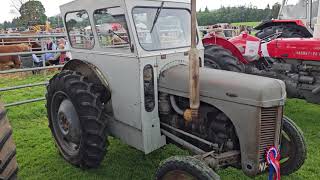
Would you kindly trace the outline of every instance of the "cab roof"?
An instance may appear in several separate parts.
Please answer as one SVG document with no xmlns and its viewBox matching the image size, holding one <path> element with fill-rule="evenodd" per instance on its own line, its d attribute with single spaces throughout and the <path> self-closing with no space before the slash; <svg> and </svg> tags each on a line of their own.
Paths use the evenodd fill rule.
<svg viewBox="0 0 320 180">
<path fill-rule="evenodd" d="M 191 0 L 103 0 L 106 2 L 110 1 L 111 2 L 117 1 L 115 2 L 124 1 L 153 1 L 160 2 L 158 1 L 162 2 L 162 1 L 166 2 L 170 2 L 185 3 L 190 3 Z M 67 3 L 60 6 L 61 7 L 68 5 L 77 4 L 81 2 L 89 2 L 86 0 L 74 0 L 72 1 Z M 91 0 L 90 3 L 92 3 Z M 93 2 L 95 2 L 94 0 Z"/>
<path fill-rule="evenodd" d="M 75 0 L 60 6 L 61 13 L 63 14 L 66 12 L 74 11 L 77 10 L 81 10 L 94 7 L 99 7 L 99 6 L 108 4 L 108 6 L 120 6 L 132 3 L 140 3 L 141 1 L 141 5 L 144 5 L 143 2 L 147 2 L 149 3 L 153 2 L 157 3 L 161 2 L 176 3 L 190 4 L 190 0 L 94 0 L 92 1 L 88 0 Z"/>
</svg>

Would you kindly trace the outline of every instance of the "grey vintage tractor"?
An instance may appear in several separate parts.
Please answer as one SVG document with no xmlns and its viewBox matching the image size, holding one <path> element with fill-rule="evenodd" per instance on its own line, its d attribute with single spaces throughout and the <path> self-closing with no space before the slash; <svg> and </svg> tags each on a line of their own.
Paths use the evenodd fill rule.
<svg viewBox="0 0 320 180">
<path fill-rule="evenodd" d="M 106 154 L 109 135 L 118 138 L 125 143 L 148 154 L 165 145 L 170 140 L 198 154 L 193 157 L 173 157 L 161 163 L 156 175 L 156 179 L 220 179 L 213 169 L 232 166 L 239 168 L 248 176 L 255 176 L 265 171 L 267 167 L 265 156 L 267 148 L 274 146 L 280 148 L 285 161 L 283 165 L 283 174 L 289 174 L 300 168 L 305 158 L 305 146 L 302 134 L 292 122 L 283 117 L 283 108 L 286 97 L 285 85 L 282 81 L 269 78 L 205 68 L 199 68 L 200 104 L 197 118 L 189 118 L 194 116 L 193 111 L 189 109 L 189 62 L 192 26 L 191 21 L 190 4 L 188 0 L 155 1 L 145 0 L 98 0 L 94 1 L 77 0 L 61 6 L 61 10 L 67 32 L 73 59 L 66 64 L 61 72 L 51 79 L 47 91 L 47 106 L 49 125 L 60 153 L 71 164 L 84 168 L 95 168 L 100 164 Z M 289 124 L 290 131 L 295 133 L 292 139 L 281 140 L 284 124 Z M 198 62 L 203 66 L 204 56 L 204 49 L 199 36 L 196 47 L 200 52 Z M 296 160 L 295 155 L 301 153 L 301 159 Z M 298 149 L 294 149 L 296 144 L 302 145 Z M 190 75 L 192 80 L 198 77 Z"/>
</svg>

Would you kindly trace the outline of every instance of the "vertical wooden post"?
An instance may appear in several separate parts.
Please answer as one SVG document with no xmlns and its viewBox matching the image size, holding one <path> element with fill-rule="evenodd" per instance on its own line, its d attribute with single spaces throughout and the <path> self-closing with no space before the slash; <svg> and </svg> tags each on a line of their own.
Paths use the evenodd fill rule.
<svg viewBox="0 0 320 180">
<path fill-rule="evenodd" d="M 320 38 L 320 8 L 319 10 L 320 6 L 320 2 L 319 4 L 318 11 L 317 21 L 315 25 L 314 26 L 314 30 L 313 37 L 316 38 Z"/>
<path fill-rule="evenodd" d="M 46 51 L 47 49 L 47 47 L 45 41 L 43 39 L 45 38 L 41 38 L 37 39 L 40 40 L 41 44 L 41 51 Z M 46 67 L 46 62 L 45 58 L 43 58 L 43 62 L 42 66 L 45 67 Z M 47 70 L 44 70 L 44 76 L 48 75 L 47 74 Z M 45 54 L 41 54 L 41 57 L 45 57 Z"/>
<path fill-rule="evenodd" d="M 199 52 L 197 49 L 197 29 L 196 8 L 196 0 L 191 0 L 191 49 L 189 53 L 189 79 L 190 107 L 192 114 L 192 120 L 193 120 L 197 121 L 198 117 L 198 113 L 200 104 L 200 100 L 199 85 L 200 87 L 199 78 Z"/>
</svg>

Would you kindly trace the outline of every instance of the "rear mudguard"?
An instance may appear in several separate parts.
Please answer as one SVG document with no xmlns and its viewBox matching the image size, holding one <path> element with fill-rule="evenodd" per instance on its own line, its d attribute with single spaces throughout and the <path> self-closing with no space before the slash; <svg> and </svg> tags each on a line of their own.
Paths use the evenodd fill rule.
<svg viewBox="0 0 320 180">
<path fill-rule="evenodd" d="M 215 107 L 225 114 L 233 123 L 237 133 L 240 143 L 242 171 L 249 176 L 254 176 L 265 170 L 263 165 L 260 164 L 259 146 L 260 118 L 261 108 L 268 107 L 283 106 L 285 101 L 286 96 L 285 85 L 282 81 L 269 78 L 262 77 L 239 73 L 218 70 L 206 68 L 200 68 L 200 100 Z M 189 70 L 188 66 L 182 65 L 178 65 L 165 71 L 160 75 L 159 84 L 159 91 L 162 92 L 188 98 L 189 92 L 188 80 L 189 74 Z"/>
<path fill-rule="evenodd" d="M 204 45 L 205 46 L 214 45 L 218 45 L 224 48 L 225 49 L 229 50 L 232 54 L 234 56 L 240 61 L 244 64 L 248 64 L 249 63 L 244 57 L 240 51 L 234 44 L 227 40 L 223 38 L 217 36 L 213 34 L 208 34 L 210 35 L 205 36 L 202 41 Z"/>
</svg>

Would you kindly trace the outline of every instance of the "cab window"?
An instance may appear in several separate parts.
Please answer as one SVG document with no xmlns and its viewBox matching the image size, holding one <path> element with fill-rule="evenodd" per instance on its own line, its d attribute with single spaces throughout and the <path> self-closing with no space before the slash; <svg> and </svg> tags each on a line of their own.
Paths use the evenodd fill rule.
<svg viewBox="0 0 320 180">
<path fill-rule="evenodd" d="M 138 36 L 139 41 L 142 48 L 148 51 L 186 47 L 191 46 L 191 39 L 190 35 L 191 31 L 191 16 L 190 12 L 186 9 L 161 8 L 155 7 L 135 7 L 132 12 L 135 25 Z"/>
<path fill-rule="evenodd" d="M 85 10 L 80 10 L 82 11 L 79 11 L 67 13 L 65 19 L 67 32 L 70 40 L 71 46 L 74 48 L 88 49 L 92 49 L 94 45 L 94 40 L 93 33 L 88 14 Z"/>
<path fill-rule="evenodd" d="M 128 29 L 123 9 L 119 7 L 114 7 L 112 8 L 107 8 L 99 9 L 94 12 L 94 19 L 98 37 L 99 41 L 101 47 L 116 48 L 129 48 L 130 45 L 129 40 Z"/>
</svg>

